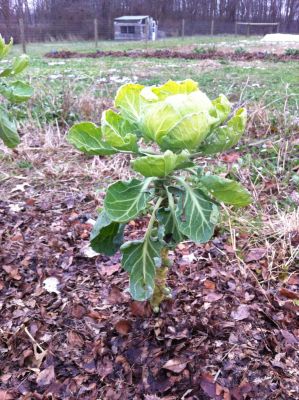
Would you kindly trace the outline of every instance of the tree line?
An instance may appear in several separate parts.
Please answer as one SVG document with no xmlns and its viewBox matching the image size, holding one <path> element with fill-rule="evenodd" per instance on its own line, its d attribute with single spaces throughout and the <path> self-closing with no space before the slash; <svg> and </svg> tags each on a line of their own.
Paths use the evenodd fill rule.
<svg viewBox="0 0 299 400">
<path fill-rule="evenodd" d="M 97 18 L 99 23 L 99 36 L 105 38 L 113 38 L 113 18 L 124 15 L 150 15 L 159 22 L 160 29 L 175 34 L 179 34 L 181 20 L 185 19 L 186 34 L 208 33 L 208 23 L 213 19 L 224 32 L 232 33 L 234 21 L 255 22 L 279 22 L 283 31 L 294 32 L 298 31 L 299 17 L 299 0 L 243 0 L 239 1 L 233 0 L 0 0 L 0 32 L 7 36 L 12 35 L 18 35 L 18 22 L 21 17 L 24 21 L 27 35 L 36 35 L 36 39 L 46 39 L 46 35 L 57 37 L 77 34 L 83 37 L 88 37 L 93 34 L 92 19 Z"/>
</svg>

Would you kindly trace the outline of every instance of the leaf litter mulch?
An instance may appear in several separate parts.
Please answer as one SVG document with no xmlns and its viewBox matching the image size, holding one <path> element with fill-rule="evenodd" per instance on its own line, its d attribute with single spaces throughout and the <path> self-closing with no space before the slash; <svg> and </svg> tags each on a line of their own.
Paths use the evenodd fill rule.
<svg viewBox="0 0 299 400">
<path fill-rule="evenodd" d="M 34 194 L 21 185 L 0 203 L 0 399 L 103 399 L 112 400 L 141 399 L 150 400 L 201 399 L 232 400 L 299 399 L 298 342 L 299 333 L 298 314 L 298 301 L 299 276 L 293 273 L 287 282 L 270 285 L 267 290 L 261 287 L 253 272 L 257 265 L 264 268 L 266 263 L 262 249 L 248 249 L 246 263 L 240 264 L 231 246 L 229 234 L 217 232 L 213 240 L 204 245 L 182 243 L 172 255 L 174 262 L 168 281 L 173 290 L 173 300 L 164 304 L 159 314 L 153 315 L 147 304 L 132 301 L 127 291 L 128 275 L 121 270 L 119 253 L 113 257 L 95 256 L 88 250 L 88 238 L 99 203 L 92 190 L 72 191 L 70 182 L 61 180 L 58 189 L 36 186 Z M 146 217 L 128 226 L 127 237 L 135 240 L 144 232 Z M 239 237 L 238 248 L 246 247 L 246 238 Z M 87 186 L 83 178 L 77 184 L 77 188 Z"/>
</svg>

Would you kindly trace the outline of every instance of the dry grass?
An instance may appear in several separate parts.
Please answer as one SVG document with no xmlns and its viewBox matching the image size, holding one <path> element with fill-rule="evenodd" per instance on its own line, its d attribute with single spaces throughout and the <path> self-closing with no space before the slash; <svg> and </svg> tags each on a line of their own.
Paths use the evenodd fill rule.
<svg viewBox="0 0 299 400">
<path fill-rule="evenodd" d="M 44 127 L 44 132 L 28 125 L 22 127 L 22 143 L 18 146 L 17 150 L 12 151 L 0 145 L 0 169 L 1 173 L 0 178 L 0 196 L 1 200 L 9 200 L 16 187 L 21 183 L 27 183 L 32 190 L 24 191 L 24 197 L 31 195 L 38 196 L 40 190 L 46 188 L 54 191 L 63 188 L 70 189 L 74 187 L 79 188 L 82 192 L 95 191 L 97 186 L 104 187 L 111 183 L 114 179 L 130 179 L 131 173 L 128 167 L 130 160 L 130 155 L 119 154 L 113 157 L 89 157 L 74 150 L 72 146 L 68 145 L 65 139 L 66 131 L 57 125 Z M 25 162 L 28 167 L 22 168 L 18 165 Z"/>
<path fill-rule="evenodd" d="M 274 125 L 272 114 L 261 99 L 260 103 L 249 107 L 248 133 L 245 138 L 243 149 L 254 156 L 250 165 L 244 165 L 235 172 L 237 178 L 248 187 L 254 197 L 254 204 L 242 212 L 231 213 L 228 219 L 224 218 L 224 227 L 230 231 L 232 245 L 236 252 L 236 260 L 243 265 L 237 255 L 240 235 L 247 234 L 245 249 L 256 247 L 263 247 L 267 249 L 268 274 L 258 278 L 260 282 L 266 283 L 277 278 L 282 270 L 293 271 L 298 261 L 298 243 L 293 239 L 299 236 L 299 211 L 294 211 L 270 201 L 268 186 L 271 180 L 271 192 L 281 199 L 288 192 L 288 181 L 284 178 L 294 172 L 288 170 L 290 160 L 296 156 L 296 146 L 298 142 L 298 124 L 290 125 L 288 119 L 283 115 L 277 115 Z M 21 194 L 23 198 L 36 197 L 44 190 L 51 192 L 72 190 L 87 193 L 99 193 L 115 179 L 129 179 L 134 175 L 129 168 L 130 156 L 121 154 L 110 157 L 90 157 L 77 152 L 66 141 L 67 128 L 56 121 L 56 125 L 46 125 L 39 128 L 29 123 L 21 127 L 22 143 L 14 152 L 1 147 L 2 155 L 0 159 L 0 199 L 11 201 L 17 194 Z M 70 108 L 76 108 L 79 114 L 87 120 L 99 120 L 101 111 L 113 105 L 104 98 L 95 98 L 92 93 L 85 92 L 75 99 L 71 105 L 69 100 L 65 102 L 65 113 Z M 277 152 L 275 171 L 262 170 L 256 165 L 257 160 L 262 160 L 260 152 L 262 148 L 266 150 L 273 149 Z M 32 168 L 20 168 L 18 165 L 20 161 L 28 163 Z M 215 159 L 211 164 L 221 163 L 221 159 Z M 103 201 L 100 193 L 99 202 Z"/>
</svg>

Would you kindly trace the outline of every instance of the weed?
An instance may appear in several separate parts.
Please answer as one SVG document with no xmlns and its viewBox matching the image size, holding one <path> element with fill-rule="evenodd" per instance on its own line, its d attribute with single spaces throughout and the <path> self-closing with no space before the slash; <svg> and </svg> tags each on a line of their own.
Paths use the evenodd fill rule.
<svg viewBox="0 0 299 400">
<path fill-rule="evenodd" d="M 297 48 L 287 48 L 285 51 L 285 55 L 294 56 L 299 55 L 299 49 Z"/>
<path fill-rule="evenodd" d="M 18 168 L 25 169 L 32 169 L 33 167 L 32 163 L 26 160 L 20 160 L 17 164 Z"/>
<path fill-rule="evenodd" d="M 242 55 L 246 53 L 246 49 L 245 51 L 244 47 L 237 47 L 234 52 L 236 55 Z"/>
</svg>

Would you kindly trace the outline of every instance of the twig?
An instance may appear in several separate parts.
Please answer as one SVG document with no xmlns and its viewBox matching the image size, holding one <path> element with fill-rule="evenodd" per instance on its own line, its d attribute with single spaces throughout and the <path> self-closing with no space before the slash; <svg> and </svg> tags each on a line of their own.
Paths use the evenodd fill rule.
<svg viewBox="0 0 299 400">
<path fill-rule="evenodd" d="M 45 353 L 46 349 L 45 351 L 39 343 L 38 343 L 30 333 L 26 327 L 24 327 L 24 330 L 25 332 L 28 336 L 34 345 L 36 345 L 41 352 L 44 353 Z"/>
</svg>

